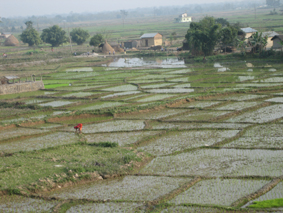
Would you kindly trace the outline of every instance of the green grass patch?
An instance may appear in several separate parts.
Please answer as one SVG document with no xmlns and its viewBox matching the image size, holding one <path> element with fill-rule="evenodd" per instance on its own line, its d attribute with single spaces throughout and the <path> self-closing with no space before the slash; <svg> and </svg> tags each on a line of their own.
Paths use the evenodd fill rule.
<svg viewBox="0 0 283 213">
<path fill-rule="evenodd" d="M 281 198 L 279 199 L 268 200 L 262 201 L 255 201 L 248 207 L 251 208 L 272 208 L 283 207 L 283 198 Z"/>
<path fill-rule="evenodd" d="M 36 184 L 30 185 L 33 183 L 38 183 L 39 179 L 49 178 L 54 182 L 62 183 L 71 179 L 76 182 L 76 179 L 72 179 L 73 175 L 68 173 L 70 170 L 77 173 L 93 172 L 97 171 L 100 175 L 107 174 L 116 174 L 123 173 L 125 170 L 121 168 L 121 166 L 133 160 L 141 161 L 134 152 L 119 147 L 114 143 L 109 143 L 100 143 L 100 146 L 95 146 L 82 143 L 72 145 L 68 145 L 45 149 L 37 151 L 16 153 L 9 157 L 0 157 L 0 169 L 1 173 L 0 184 L 0 190 L 6 190 L 15 189 L 20 186 L 30 187 L 34 189 L 39 186 Z M 17 192 L 13 190 L 10 192 L 14 194 Z M 60 176 L 53 174 L 60 174 Z"/>
<path fill-rule="evenodd" d="M 65 87 L 70 85 L 68 84 L 51 84 L 43 86 L 46 88 L 44 89 L 51 89 L 59 87 Z"/>
</svg>

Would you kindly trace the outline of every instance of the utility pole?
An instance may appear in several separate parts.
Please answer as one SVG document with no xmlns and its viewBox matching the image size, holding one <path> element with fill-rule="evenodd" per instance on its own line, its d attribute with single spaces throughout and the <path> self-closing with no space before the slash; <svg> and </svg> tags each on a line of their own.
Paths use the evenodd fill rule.
<svg viewBox="0 0 283 213">
<path fill-rule="evenodd" d="M 68 28 L 68 32 L 70 45 L 71 49 L 71 53 L 73 53 L 72 45 L 71 36 L 70 38 L 69 26 Z"/>
</svg>

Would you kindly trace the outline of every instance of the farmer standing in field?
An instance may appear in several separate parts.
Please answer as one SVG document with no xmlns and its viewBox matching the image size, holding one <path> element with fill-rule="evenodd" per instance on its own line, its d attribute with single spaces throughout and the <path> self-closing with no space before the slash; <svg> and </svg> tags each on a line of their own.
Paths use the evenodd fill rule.
<svg viewBox="0 0 283 213">
<path fill-rule="evenodd" d="M 76 129 L 76 133 L 77 131 L 78 129 L 80 134 L 82 130 L 82 126 L 83 126 L 80 122 L 78 125 L 73 128 Z"/>
</svg>

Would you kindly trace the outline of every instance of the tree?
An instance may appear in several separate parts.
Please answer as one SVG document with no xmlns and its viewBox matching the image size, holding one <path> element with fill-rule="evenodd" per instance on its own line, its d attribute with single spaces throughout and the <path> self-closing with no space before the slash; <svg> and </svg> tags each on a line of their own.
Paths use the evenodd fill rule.
<svg viewBox="0 0 283 213">
<path fill-rule="evenodd" d="M 124 21 L 128 14 L 129 13 L 125 10 L 120 10 L 120 13 L 123 20 L 123 28 L 124 26 Z"/>
<path fill-rule="evenodd" d="M 224 28 L 224 26 L 228 26 L 229 24 L 229 23 L 226 19 L 222 18 L 218 18 L 214 21 L 218 24 L 221 24 Z"/>
<path fill-rule="evenodd" d="M 104 42 L 104 38 L 103 38 L 102 34 L 98 34 L 94 35 L 90 40 L 90 43 L 88 43 L 92 46 L 98 46 L 102 43 Z"/>
<path fill-rule="evenodd" d="M 267 40 L 268 38 L 267 36 L 263 36 L 262 33 L 259 33 L 257 32 L 251 36 L 250 43 L 251 43 L 253 47 L 252 49 L 254 54 L 257 49 L 260 53 L 267 44 Z"/>
<path fill-rule="evenodd" d="M 52 47 L 57 47 L 62 44 L 68 41 L 68 37 L 66 37 L 66 33 L 62 28 L 57 25 L 54 25 L 54 26 L 44 29 L 41 35 L 41 39 L 46 43 L 48 43 L 52 45 Z"/>
<path fill-rule="evenodd" d="M 225 47 L 225 51 L 226 53 L 226 49 L 227 45 L 232 45 L 236 42 L 238 31 L 235 27 L 230 26 L 228 22 L 228 26 L 222 29 L 221 32 L 221 41 L 224 45 Z"/>
<path fill-rule="evenodd" d="M 25 23 L 27 27 L 26 28 L 22 33 L 21 35 L 20 33 L 20 38 L 23 42 L 28 44 L 29 46 L 38 45 L 42 42 L 40 38 L 39 33 L 35 30 L 37 29 L 34 29 L 32 25 L 33 23 L 30 21 L 29 21 Z"/>
<path fill-rule="evenodd" d="M 215 47 L 219 40 L 221 35 L 220 31 L 221 25 L 215 23 L 215 19 L 212 17 L 205 17 L 205 18 L 199 21 L 199 23 L 193 22 L 191 22 L 190 27 L 190 28 L 187 32 L 186 36 L 185 36 L 189 46 L 193 53 L 194 54 L 202 54 L 202 53 L 206 56 L 212 54 Z"/>
<path fill-rule="evenodd" d="M 88 32 L 79 28 L 77 28 L 73 29 L 70 33 L 70 34 L 72 41 L 75 41 L 73 42 L 77 43 L 77 45 L 82 45 L 90 36 Z"/>
</svg>

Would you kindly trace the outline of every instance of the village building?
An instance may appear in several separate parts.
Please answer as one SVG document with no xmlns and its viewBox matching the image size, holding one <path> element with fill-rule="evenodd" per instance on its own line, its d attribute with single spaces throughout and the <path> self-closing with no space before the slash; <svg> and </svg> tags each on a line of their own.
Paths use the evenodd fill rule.
<svg viewBox="0 0 283 213">
<path fill-rule="evenodd" d="M 185 13 L 181 14 L 178 18 L 175 18 L 175 22 L 180 23 L 188 22 L 192 22 L 192 17 L 187 15 L 187 13 Z"/>
<path fill-rule="evenodd" d="M 147 33 L 145 34 L 144 34 L 140 37 L 141 41 L 140 43 L 141 47 L 147 47 L 158 46 L 162 46 L 162 35 L 158 33 Z"/>
<path fill-rule="evenodd" d="M 24 92 L 34 91 L 42 89 L 44 89 L 44 84 L 42 80 L 42 77 L 40 77 L 40 80 L 33 75 L 31 75 L 31 80 L 28 80 L 27 76 L 25 80 L 21 80 L 21 78 L 17 76 L 6 76 L 0 77 L 0 95 L 9 94 L 14 94 Z"/>
<path fill-rule="evenodd" d="M 1 33 L 0 34 L 0 38 L 5 39 L 6 39 L 10 36 L 13 35 L 9 32 L 4 32 L 6 33 L 3 32 Z"/>
<path fill-rule="evenodd" d="M 273 46 L 273 42 L 272 38 L 277 35 L 279 35 L 279 34 L 273 31 L 267 31 L 269 32 L 264 32 L 262 33 L 262 37 L 267 37 L 267 43 L 266 48 L 272 48 Z"/>
<path fill-rule="evenodd" d="M 257 32 L 258 32 L 258 31 L 252 28 L 248 27 L 246 28 L 241 28 L 241 29 L 246 35 L 245 36 L 246 40 L 251 37 L 251 36 Z"/>
<path fill-rule="evenodd" d="M 271 39 L 273 42 L 273 49 L 282 49 L 283 47 L 283 45 L 280 43 L 283 42 L 283 35 L 276 35 Z"/>
<path fill-rule="evenodd" d="M 131 40 L 124 42 L 124 47 L 128 49 L 135 48 L 139 48 L 141 45 L 141 40 Z"/>
</svg>

